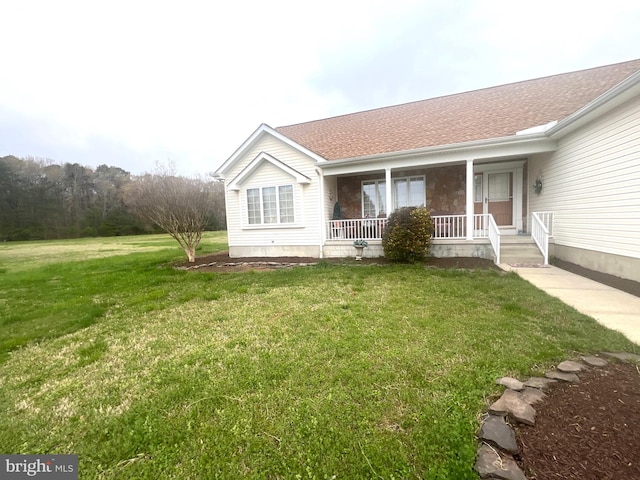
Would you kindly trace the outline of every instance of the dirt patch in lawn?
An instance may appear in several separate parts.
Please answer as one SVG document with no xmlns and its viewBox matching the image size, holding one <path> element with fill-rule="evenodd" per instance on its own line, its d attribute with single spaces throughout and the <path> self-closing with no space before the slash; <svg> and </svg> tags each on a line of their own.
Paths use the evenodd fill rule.
<svg viewBox="0 0 640 480">
<path fill-rule="evenodd" d="M 185 262 L 176 265 L 177 268 L 197 269 L 198 271 L 219 272 L 239 272 L 251 270 L 273 270 L 284 267 L 288 268 L 293 266 L 315 264 L 319 262 L 324 262 L 332 264 L 363 265 L 383 265 L 391 263 L 384 258 L 363 258 L 360 262 L 352 258 L 332 258 L 322 259 L 307 257 L 253 257 L 233 258 L 229 257 L 228 252 L 221 253 L 197 257 L 195 262 L 191 263 Z M 470 257 L 440 258 L 428 257 L 424 263 L 425 267 L 433 268 L 454 269 L 491 269 L 501 271 L 491 260 L 480 258 Z"/>
<path fill-rule="evenodd" d="M 640 387 L 640 372 L 635 365 L 613 363 L 603 368 L 595 368 L 579 374 L 580 384 L 561 383 L 552 387 L 545 401 L 535 406 L 537 413 L 535 426 L 518 426 L 516 430 L 521 451 L 520 466 L 530 480 L 560 479 L 581 480 L 640 480 Z"/>
</svg>

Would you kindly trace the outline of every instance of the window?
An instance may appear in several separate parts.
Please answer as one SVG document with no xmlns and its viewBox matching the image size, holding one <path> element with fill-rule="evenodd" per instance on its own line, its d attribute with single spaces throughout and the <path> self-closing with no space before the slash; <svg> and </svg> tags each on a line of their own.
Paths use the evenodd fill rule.
<svg viewBox="0 0 640 480">
<path fill-rule="evenodd" d="M 393 208 L 397 208 L 409 206 L 425 206 L 425 176 L 415 176 L 417 177 L 393 178 Z M 374 218 L 387 213 L 386 198 L 386 185 L 385 180 L 370 180 L 362 182 L 362 212 L 363 218 Z"/>
<path fill-rule="evenodd" d="M 474 177 L 474 202 L 479 203 L 483 201 L 483 174 L 481 173 L 479 174 L 475 174 Z"/>
<path fill-rule="evenodd" d="M 276 187 L 264 187 L 247 189 L 247 201 L 248 223 L 252 225 L 265 224 L 294 223 L 293 189 L 293 185 L 283 185 Z"/>
<path fill-rule="evenodd" d="M 386 186 L 384 180 L 371 180 L 362 182 L 362 212 L 363 218 L 375 218 L 382 214 L 386 214 Z"/>
<path fill-rule="evenodd" d="M 489 200 L 494 202 L 499 201 L 509 201 L 511 198 L 510 186 L 511 186 L 511 173 L 497 173 L 488 175 L 488 194 Z"/>
<path fill-rule="evenodd" d="M 403 207 L 412 206 L 420 207 L 425 205 L 425 180 L 423 176 L 416 177 L 411 177 L 394 179 L 394 188 L 395 186 L 394 198 L 395 208 L 399 208 Z"/>
</svg>

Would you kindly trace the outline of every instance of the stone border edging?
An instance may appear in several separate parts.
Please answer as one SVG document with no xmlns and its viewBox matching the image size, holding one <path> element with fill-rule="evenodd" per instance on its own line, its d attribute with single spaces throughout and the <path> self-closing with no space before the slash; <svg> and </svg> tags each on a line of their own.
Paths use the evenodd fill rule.
<svg viewBox="0 0 640 480">
<path fill-rule="evenodd" d="M 536 412 L 533 406 L 547 398 L 545 392 L 554 384 L 561 382 L 579 383 L 578 373 L 589 368 L 605 367 L 610 362 L 599 356 L 580 356 L 581 362 L 569 360 L 561 362 L 555 369 L 545 373 L 545 377 L 532 377 L 523 383 L 513 377 L 503 377 L 497 380 L 497 384 L 505 386 L 505 390 L 500 398 L 490 405 L 479 429 L 478 437 L 481 442 L 474 467 L 482 479 L 528 480 L 513 458 L 519 451 L 514 431 L 507 422 L 507 418 L 513 422 L 534 425 Z M 640 362 L 640 355 L 621 352 L 602 352 L 598 355 L 625 362 Z"/>
<path fill-rule="evenodd" d="M 313 266 L 317 264 L 317 262 L 305 263 L 300 263 L 296 262 L 290 263 L 274 262 L 260 261 L 258 262 L 213 262 L 206 264 L 202 264 L 191 266 L 186 266 L 176 267 L 177 270 L 192 270 L 207 267 L 235 267 L 250 266 L 270 267 L 275 269 L 284 268 L 291 268 L 297 266 Z"/>
</svg>

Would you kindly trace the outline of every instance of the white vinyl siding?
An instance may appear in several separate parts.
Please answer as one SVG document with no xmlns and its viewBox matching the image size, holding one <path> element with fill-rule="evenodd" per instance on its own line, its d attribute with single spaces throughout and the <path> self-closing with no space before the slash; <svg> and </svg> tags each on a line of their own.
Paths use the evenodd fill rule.
<svg viewBox="0 0 640 480">
<path fill-rule="evenodd" d="M 311 179 L 311 184 L 299 184 L 293 177 L 271 163 L 265 162 L 260 165 L 242 183 L 238 191 L 226 191 L 226 201 L 229 247 L 256 247 L 257 256 L 262 256 L 271 246 L 319 246 L 322 232 L 318 178 L 313 160 L 290 146 L 267 134 L 250 147 L 225 174 L 226 178 L 233 179 L 262 152 L 266 152 L 284 164 Z M 265 187 L 276 187 L 279 191 L 280 204 L 275 214 L 280 216 L 280 223 L 250 223 L 248 194 L 253 189 L 259 189 Z M 253 217 L 265 215 L 261 206 L 252 213 Z"/>
<path fill-rule="evenodd" d="M 640 258 L 640 163 L 640 99 L 634 99 L 558 141 L 558 150 L 552 154 L 533 156 L 529 165 L 530 179 L 541 178 L 543 187 L 540 195 L 535 194 L 529 187 L 530 211 L 555 211 L 554 234 L 556 244 L 614 254 Z"/>
</svg>

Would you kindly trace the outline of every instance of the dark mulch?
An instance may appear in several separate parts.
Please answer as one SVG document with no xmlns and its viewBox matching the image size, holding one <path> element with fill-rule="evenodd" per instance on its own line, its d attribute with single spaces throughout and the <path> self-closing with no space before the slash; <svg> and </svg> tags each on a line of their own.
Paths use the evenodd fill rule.
<svg viewBox="0 0 640 480">
<path fill-rule="evenodd" d="M 562 269 L 596 281 L 636 296 L 640 297 L 640 282 L 626 279 L 612 275 L 588 269 L 575 264 L 557 259 L 553 260 L 554 265 Z"/>
<path fill-rule="evenodd" d="M 635 365 L 614 363 L 602 369 L 596 368 L 578 375 L 582 381 L 578 384 L 559 383 L 552 388 L 547 399 L 542 403 L 536 405 L 537 416 L 535 426 L 518 426 L 517 433 L 521 451 L 521 467 L 530 480 L 562 479 L 577 480 L 640 480 L 640 372 Z"/>
<path fill-rule="evenodd" d="M 197 271 L 228 272 L 246 271 L 250 269 L 257 270 L 265 270 L 274 269 L 274 266 L 264 265 L 254 265 L 261 262 L 284 263 L 311 263 L 324 262 L 337 264 L 382 265 L 390 263 L 386 258 L 365 258 L 357 262 L 352 258 L 332 258 L 322 259 L 307 257 L 254 257 L 230 258 L 227 252 L 197 257 L 195 263 L 182 262 L 175 266 L 184 267 L 191 267 L 201 265 L 206 265 L 199 267 Z M 478 269 L 486 269 L 501 270 L 490 260 L 471 257 L 443 258 L 428 257 L 423 264 L 427 267 L 437 268 Z M 246 265 L 220 266 L 225 263 L 243 263 Z M 215 262 L 216 266 L 207 266 Z"/>
</svg>

